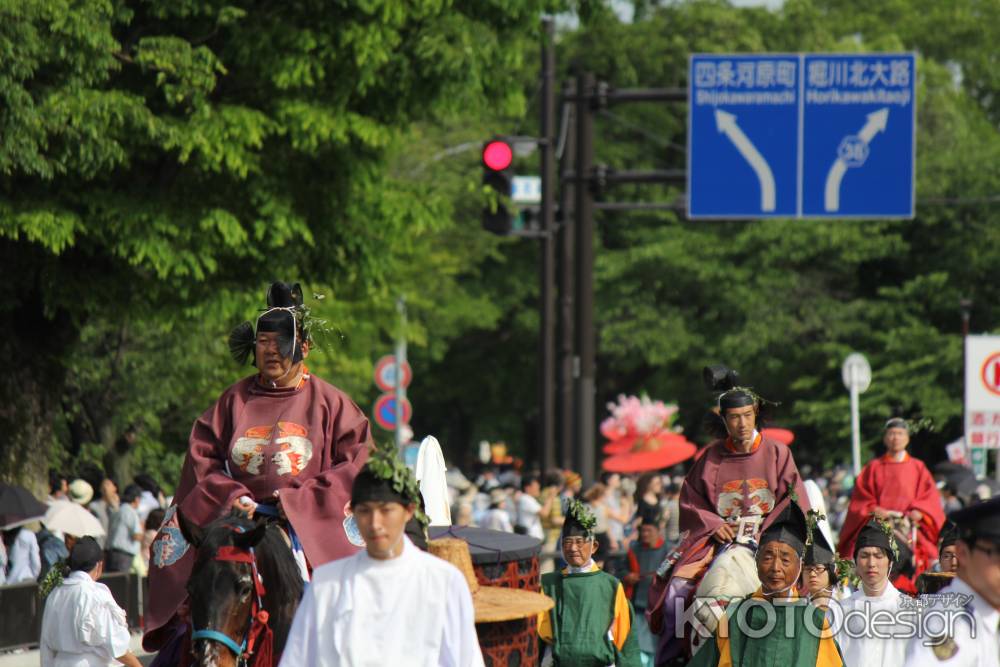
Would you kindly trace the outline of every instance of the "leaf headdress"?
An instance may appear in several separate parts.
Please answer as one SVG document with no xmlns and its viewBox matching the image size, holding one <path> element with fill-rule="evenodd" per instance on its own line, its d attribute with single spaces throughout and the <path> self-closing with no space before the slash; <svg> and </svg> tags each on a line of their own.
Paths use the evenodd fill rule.
<svg viewBox="0 0 1000 667">
<path fill-rule="evenodd" d="M 566 512 L 566 516 L 570 518 L 589 534 L 592 534 L 597 522 L 596 517 L 586 504 L 577 499 L 574 499 L 569 502 Z"/>
<path fill-rule="evenodd" d="M 423 510 L 423 501 L 418 483 L 412 470 L 399 459 L 395 446 L 391 442 L 380 447 L 376 444 L 370 452 L 370 456 L 365 465 L 365 469 L 378 478 L 390 483 L 394 492 L 402 496 L 416 506 L 415 517 L 425 529 L 429 524 L 429 519 Z"/>
</svg>

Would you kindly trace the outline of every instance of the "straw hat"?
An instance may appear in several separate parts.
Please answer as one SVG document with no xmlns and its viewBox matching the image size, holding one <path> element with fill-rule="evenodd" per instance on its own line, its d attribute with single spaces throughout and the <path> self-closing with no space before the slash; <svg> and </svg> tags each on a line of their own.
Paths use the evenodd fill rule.
<svg viewBox="0 0 1000 667">
<path fill-rule="evenodd" d="M 94 494 L 93 487 L 86 481 L 78 478 L 73 480 L 68 487 L 68 496 L 71 501 L 79 505 L 87 505 L 92 499 Z"/>
<path fill-rule="evenodd" d="M 554 607 L 554 601 L 544 594 L 510 588 L 491 586 L 481 586 L 476 578 L 467 541 L 455 538 L 442 538 L 428 541 L 428 552 L 454 565 L 463 573 L 473 598 L 476 623 L 487 623 L 508 621 L 531 617 Z"/>
</svg>

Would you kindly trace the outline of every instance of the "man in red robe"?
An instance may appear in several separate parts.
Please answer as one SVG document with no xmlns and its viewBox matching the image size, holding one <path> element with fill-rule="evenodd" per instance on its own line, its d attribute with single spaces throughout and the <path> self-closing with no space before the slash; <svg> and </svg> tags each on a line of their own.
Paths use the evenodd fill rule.
<svg viewBox="0 0 1000 667">
<path fill-rule="evenodd" d="M 681 541 L 658 572 L 650 592 L 648 615 L 652 629 L 662 635 L 655 664 L 662 665 L 677 657 L 683 648 L 675 636 L 675 599 L 690 599 L 713 556 L 735 541 L 754 547 L 759 533 L 768 527 L 777 507 L 782 510 L 792 499 L 793 492 L 804 512 L 809 510 L 806 490 L 788 446 L 762 436 L 756 429 L 760 400 L 752 391 L 735 387 L 719 396 L 719 414 L 725 424 L 727 436 L 710 444 L 689 471 L 682 486 L 679 502 Z"/>
<path fill-rule="evenodd" d="M 235 509 L 250 515 L 257 513 L 281 516 L 285 521 L 306 578 L 309 568 L 352 554 L 365 544 L 348 509 L 353 480 L 367 459 L 371 437 L 368 419 L 343 391 L 310 374 L 304 363 L 310 347 L 308 324 L 299 286 L 275 282 L 268 291 L 267 307 L 254 326 L 245 322 L 230 335 L 230 349 L 239 362 L 252 361 L 259 371 L 233 385 L 194 423 L 180 481 L 173 502 L 151 547 L 148 604 L 145 617 L 144 648 L 157 651 L 168 642 L 174 647 L 187 625 L 183 610 L 187 582 L 196 556 L 179 530 L 176 511 L 201 528 Z"/>
<path fill-rule="evenodd" d="M 840 532 L 839 554 L 851 554 L 858 534 L 872 514 L 886 521 L 892 512 L 904 514 L 917 528 L 916 544 L 911 546 L 914 552 L 914 577 L 928 568 L 938 557 L 937 543 L 939 532 L 945 519 L 941 499 L 933 477 L 923 462 L 910 456 L 906 450 L 910 440 L 909 427 L 905 420 L 896 418 L 886 422 L 883 440 L 887 450 L 885 455 L 869 462 L 863 469 L 855 482 L 846 518 Z M 904 587 L 908 588 L 909 581 L 901 581 Z"/>
</svg>

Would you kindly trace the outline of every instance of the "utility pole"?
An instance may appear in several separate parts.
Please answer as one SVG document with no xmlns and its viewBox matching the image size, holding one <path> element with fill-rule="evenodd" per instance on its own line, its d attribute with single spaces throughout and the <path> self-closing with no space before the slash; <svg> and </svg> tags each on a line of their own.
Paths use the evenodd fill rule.
<svg viewBox="0 0 1000 667">
<path fill-rule="evenodd" d="M 407 348 L 406 331 L 406 308 L 404 296 L 398 296 L 396 306 L 399 317 L 399 331 L 396 344 L 395 359 L 396 368 L 395 377 L 395 421 L 396 427 L 394 433 L 397 453 L 401 452 L 404 444 L 404 435 L 405 417 L 404 404 L 406 400 L 406 388 L 403 382 L 403 369 L 406 363 Z"/>
<path fill-rule="evenodd" d="M 593 239 L 594 233 L 594 191 L 589 179 L 593 169 L 594 158 L 593 135 L 593 108 L 591 98 L 595 90 L 595 76 L 588 72 L 582 72 L 577 75 L 576 136 L 576 174 L 578 178 L 575 194 L 576 290 L 576 310 L 575 339 L 578 358 L 578 372 L 576 378 L 576 428 L 577 464 L 584 483 L 588 485 L 594 481 L 596 460 L 595 441 L 595 347 L 593 271 L 594 259 Z"/>
<path fill-rule="evenodd" d="M 541 130 L 541 181 L 542 185 L 541 202 L 541 313 L 539 405 L 539 438 L 542 472 L 555 467 L 556 461 L 555 434 L 555 327 L 556 321 L 555 294 L 555 190 L 558 186 L 555 171 L 554 129 L 555 125 L 555 66 L 554 43 L 555 33 L 554 22 L 550 17 L 542 21 L 543 28 L 541 52 L 542 69 Z"/>
<path fill-rule="evenodd" d="M 576 112 L 575 106 L 576 82 L 570 78 L 565 84 L 562 96 L 562 107 L 567 110 L 564 120 L 565 125 L 561 130 L 566 139 L 562 154 L 560 169 L 561 192 L 559 224 L 559 325 L 558 329 L 559 347 L 558 395 L 559 439 L 558 460 L 561 467 L 579 470 L 579 463 L 576 459 L 575 432 L 574 388 L 576 363 L 574 339 L 575 285 L 574 202 L 577 185 L 575 180 L 561 177 L 575 164 L 576 148 L 575 126 Z"/>
</svg>

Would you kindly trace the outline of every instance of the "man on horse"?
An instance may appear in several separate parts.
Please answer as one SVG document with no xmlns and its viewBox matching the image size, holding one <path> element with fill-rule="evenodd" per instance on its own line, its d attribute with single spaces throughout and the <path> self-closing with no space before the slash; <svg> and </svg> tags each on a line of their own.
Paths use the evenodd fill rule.
<svg viewBox="0 0 1000 667">
<path fill-rule="evenodd" d="M 403 531 L 408 521 L 417 515 L 423 528 L 428 520 L 422 515 L 420 491 L 413 473 L 397 458 L 394 450 L 376 450 L 354 482 L 350 504 L 367 547 L 352 556 L 318 567 L 297 611 L 281 661 L 281 667 L 336 667 L 342 665 L 406 665 L 416 667 L 480 667 L 484 664 L 475 628 L 473 598 L 462 572 L 449 562 L 419 550 Z"/>
<path fill-rule="evenodd" d="M 147 608 L 144 644 L 148 651 L 160 649 L 166 641 L 183 635 L 187 624 L 182 617 L 186 586 L 196 554 L 181 533 L 176 513 L 181 512 L 187 521 L 202 528 L 235 508 L 249 515 L 270 515 L 283 522 L 305 579 L 311 568 L 356 552 L 363 544 L 349 509 L 350 488 L 366 458 L 371 437 L 367 418 L 345 393 L 311 374 L 305 364 L 311 346 L 309 315 L 298 284 L 273 283 L 267 292 L 266 307 L 254 323 L 244 322 L 230 334 L 230 349 L 236 361 L 252 363 L 258 371 L 234 384 L 195 422 L 175 499 L 151 548 L 149 604 Z"/>
<path fill-rule="evenodd" d="M 808 510 L 806 492 L 790 449 L 782 443 L 763 437 L 756 428 L 762 401 L 751 389 L 736 386 L 736 373 L 720 367 L 706 368 L 706 383 L 713 389 L 725 388 L 718 398 L 718 415 L 724 426 L 726 435 L 705 448 L 685 478 L 679 499 L 681 542 L 660 568 L 650 593 L 650 625 L 660 636 L 656 665 L 665 665 L 681 656 L 684 647 L 673 627 L 683 621 L 677 614 L 677 600 L 691 602 L 697 588 L 699 597 L 739 597 L 752 593 L 759 585 L 753 558 L 761 531 L 769 526 L 772 513 L 792 502 L 798 502 L 803 510 Z M 708 616 L 699 616 L 709 632 L 713 630 L 719 612 L 710 610 Z M 705 586 L 698 586 L 704 576 Z"/>
<path fill-rule="evenodd" d="M 906 533 L 906 548 L 913 553 L 912 567 L 914 576 L 924 571 L 938 559 L 937 541 L 939 532 L 944 522 L 944 514 L 940 496 L 933 477 L 923 462 L 909 455 L 907 448 L 910 441 L 909 425 L 904 419 L 894 418 L 885 424 L 883 440 L 887 450 L 885 455 L 869 462 L 860 473 L 853 489 L 847 515 L 840 533 L 839 553 L 852 554 L 856 538 L 871 516 L 892 521 L 896 528 Z M 912 581 L 904 576 L 896 579 L 895 584 L 908 592 L 913 592 Z"/>
</svg>

